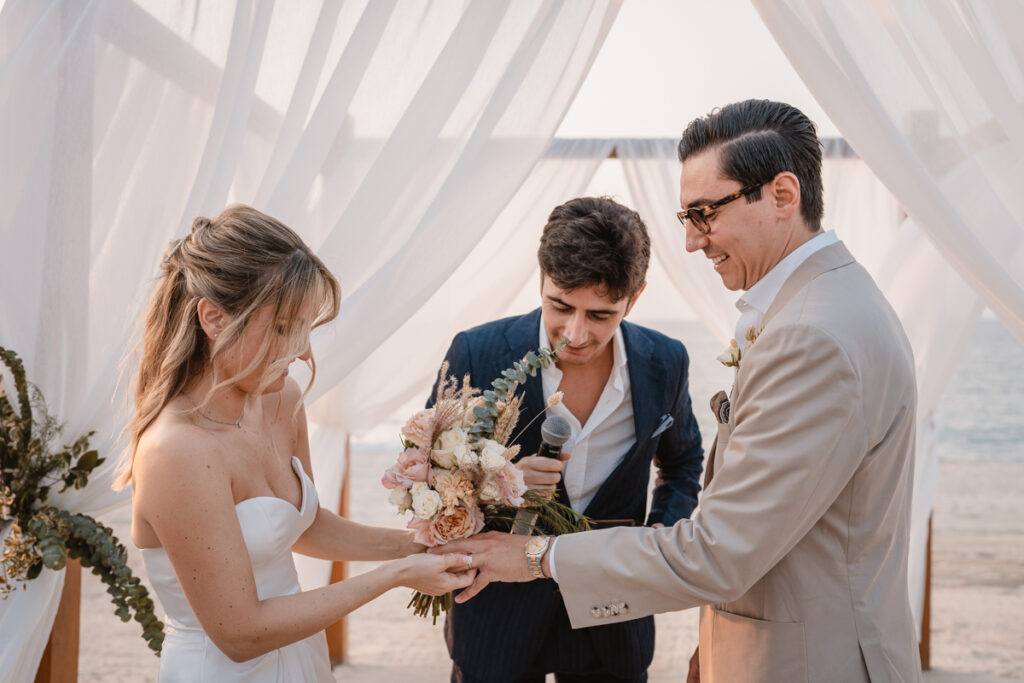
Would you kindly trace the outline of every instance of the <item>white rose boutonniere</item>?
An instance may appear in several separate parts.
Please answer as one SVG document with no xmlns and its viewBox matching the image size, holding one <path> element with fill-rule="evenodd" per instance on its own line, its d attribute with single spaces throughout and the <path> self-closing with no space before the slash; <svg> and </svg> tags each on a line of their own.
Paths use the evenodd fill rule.
<svg viewBox="0 0 1024 683">
<path fill-rule="evenodd" d="M 742 356 L 742 352 L 734 338 L 730 343 L 729 347 L 721 354 L 717 356 L 717 360 L 727 367 L 739 367 L 740 361 Z"/>
<path fill-rule="evenodd" d="M 765 327 L 756 328 L 752 325 L 745 330 L 744 339 L 745 343 L 742 350 L 735 339 L 731 340 L 728 348 L 721 354 L 716 359 L 724 365 L 728 367 L 734 367 L 738 369 L 744 352 L 749 350 Z"/>
</svg>

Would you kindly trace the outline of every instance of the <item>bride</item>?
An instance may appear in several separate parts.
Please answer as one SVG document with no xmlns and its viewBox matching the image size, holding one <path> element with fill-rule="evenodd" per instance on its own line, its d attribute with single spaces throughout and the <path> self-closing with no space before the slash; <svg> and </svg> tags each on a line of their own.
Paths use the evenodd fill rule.
<svg viewBox="0 0 1024 683">
<path fill-rule="evenodd" d="M 148 576 L 168 615 L 160 667 L 160 681 L 333 681 L 323 631 L 327 625 L 392 588 L 403 585 L 435 596 L 471 584 L 469 555 L 427 556 L 406 531 L 361 526 L 319 507 L 311 472 L 302 390 L 288 375 L 288 365 L 297 358 L 314 367 L 308 340 L 312 328 L 332 320 L 339 310 L 340 288 L 335 278 L 291 229 L 248 206 L 232 206 L 213 219 L 196 218 L 189 236 L 179 241 L 167 255 L 146 315 L 142 354 L 135 384 L 135 413 L 131 425 L 132 448 L 117 485 L 132 484 L 132 540 L 141 549 Z M 329 560 L 394 560 L 366 573 L 319 589 L 300 591 L 291 551 Z"/>
</svg>

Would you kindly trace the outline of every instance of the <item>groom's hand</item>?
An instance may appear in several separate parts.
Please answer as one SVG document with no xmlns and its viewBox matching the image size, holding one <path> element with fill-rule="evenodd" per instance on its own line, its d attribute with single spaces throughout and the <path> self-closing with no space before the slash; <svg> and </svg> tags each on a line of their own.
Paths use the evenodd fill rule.
<svg viewBox="0 0 1024 683">
<path fill-rule="evenodd" d="M 515 462 L 515 466 L 523 472 L 524 483 L 531 489 L 543 488 L 554 489 L 561 478 L 564 467 L 564 462 L 570 458 L 571 454 L 567 452 L 560 452 L 558 459 L 536 455 L 527 456 Z"/>
<path fill-rule="evenodd" d="M 450 542 L 442 546 L 431 548 L 428 552 L 435 554 L 462 553 L 472 555 L 473 560 L 472 565 L 478 572 L 472 584 L 455 598 L 456 602 L 463 603 L 475 596 L 492 581 L 511 582 L 526 582 L 534 579 L 529 570 L 525 553 L 525 547 L 529 536 L 504 533 L 492 531 L 476 535 L 470 539 L 466 539 Z"/>
</svg>

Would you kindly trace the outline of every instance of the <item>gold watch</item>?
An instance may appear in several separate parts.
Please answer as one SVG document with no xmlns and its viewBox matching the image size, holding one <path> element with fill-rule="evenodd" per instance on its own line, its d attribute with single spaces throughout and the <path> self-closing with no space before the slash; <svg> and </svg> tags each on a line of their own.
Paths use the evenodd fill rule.
<svg viewBox="0 0 1024 683">
<path fill-rule="evenodd" d="M 529 539 L 525 547 L 525 551 L 526 557 L 531 574 L 536 578 L 540 579 L 547 578 L 544 574 L 542 568 L 542 558 L 548 549 L 551 538 L 550 536 L 534 536 Z"/>
</svg>

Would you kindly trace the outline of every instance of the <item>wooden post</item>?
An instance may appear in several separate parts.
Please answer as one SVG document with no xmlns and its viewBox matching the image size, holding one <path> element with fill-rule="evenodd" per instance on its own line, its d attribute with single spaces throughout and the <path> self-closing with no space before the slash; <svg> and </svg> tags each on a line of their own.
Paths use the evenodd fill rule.
<svg viewBox="0 0 1024 683">
<path fill-rule="evenodd" d="M 928 525 L 928 533 L 926 547 L 926 560 L 921 631 L 921 640 L 919 644 L 919 648 L 922 671 L 930 670 L 930 611 L 932 564 L 932 518 L 930 514 Z"/>
<path fill-rule="evenodd" d="M 332 666 L 342 664 L 345 660 L 347 640 L 347 628 L 346 617 L 343 617 L 326 628 L 326 634 L 330 658 Z M 343 517 L 347 517 L 348 509 L 350 464 L 351 462 L 350 437 L 347 436 L 345 446 L 345 461 L 338 514 Z M 347 571 L 346 562 L 333 562 L 329 582 L 334 583 L 345 579 Z"/>
<path fill-rule="evenodd" d="M 64 586 L 52 629 L 37 672 L 35 683 L 73 683 L 77 681 L 78 671 L 81 585 L 81 565 L 79 561 L 69 559 L 66 565 Z"/>
</svg>

